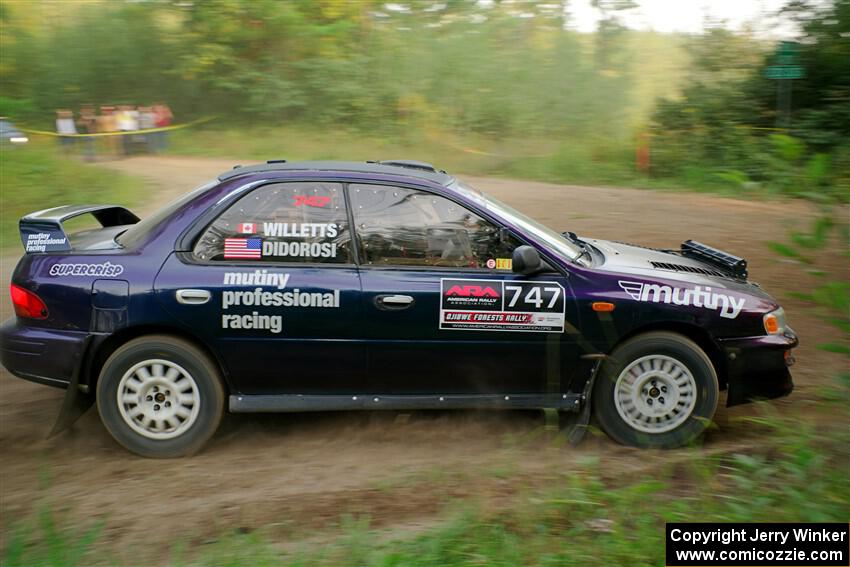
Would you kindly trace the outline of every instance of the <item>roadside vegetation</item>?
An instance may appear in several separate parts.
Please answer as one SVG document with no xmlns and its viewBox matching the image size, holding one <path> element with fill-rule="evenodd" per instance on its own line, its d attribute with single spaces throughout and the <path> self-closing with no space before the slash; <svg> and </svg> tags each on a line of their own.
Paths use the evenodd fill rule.
<svg viewBox="0 0 850 567">
<path fill-rule="evenodd" d="M 595 34 L 573 32 L 564 2 L 446 3 L 318 0 L 280 3 L 272 0 L 236 0 L 225 2 L 93 2 L 68 4 L 61 19 L 49 18 L 54 3 L 5 4 L 2 11 L 4 63 L 0 68 L 4 88 L 0 110 L 22 124 L 51 128 L 55 108 L 78 109 L 80 104 L 171 104 L 179 124 L 201 117 L 215 117 L 214 128 L 179 132 L 171 151 L 213 156 L 368 159 L 414 157 L 460 172 L 525 177 L 551 181 L 708 189 L 745 196 L 775 193 L 809 198 L 850 199 L 850 46 L 850 0 L 789 2 L 782 14 L 798 31 L 789 61 L 779 61 L 782 48 L 765 36 L 767 18 L 740 32 L 730 32 L 719 22 L 708 22 L 702 35 L 664 34 L 626 29 L 624 15 L 633 3 L 603 0 L 595 3 L 603 17 Z M 802 78 L 778 83 L 766 74 L 777 62 L 801 68 Z M 788 112 L 777 102 L 777 91 L 790 88 Z"/>
<path fill-rule="evenodd" d="M 32 142 L 23 147 L 0 147 L 0 248 L 0 252 L 22 253 L 17 223 L 24 214 L 51 207 L 69 204 L 99 203 L 112 202 L 128 206 L 144 200 L 144 182 L 134 177 L 110 171 L 63 156 L 55 148 L 53 143 Z"/>
</svg>

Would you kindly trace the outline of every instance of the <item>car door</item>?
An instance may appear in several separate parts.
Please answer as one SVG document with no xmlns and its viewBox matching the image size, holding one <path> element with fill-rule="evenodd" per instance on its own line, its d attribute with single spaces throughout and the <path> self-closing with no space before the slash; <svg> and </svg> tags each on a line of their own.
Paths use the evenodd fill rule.
<svg viewBox="0 0 850 567">
<path fill-rule="evenodd" d="M 551 365 L 553 355 L 559 362 L 567 357 L 561 347 L 564 335 L 566 307 L 573 302 L 565 278 L 557 273 L 526 277 L 511 272 L 511 252 L 520 242 L 490 221 L 447 198 L 422 190 L 393 186 L 351 184 L 349 193 L 359 250 L 365 337 L 369 340 L 369 387 L 374 393 L 401 394 L 447 393 L 452 394 L 533 393 L 557 391 L 561 385 L 558 365 Z"/>
<path fill-rule="evenodd" d="M 172 254 L 156 279 L 156 294 L 176 320 L 212 346 L 225 365 L 235 392 L 247 394 L 285 394 L 354 393 L 364 391 L 366 352 L 357 332 L 362 320 L 360 279 L 353 258 L 344 193 L 341 183 L 297 182 L 263 185 L 242 196 L 205 229 L 190 252 Z"/>
</svg>

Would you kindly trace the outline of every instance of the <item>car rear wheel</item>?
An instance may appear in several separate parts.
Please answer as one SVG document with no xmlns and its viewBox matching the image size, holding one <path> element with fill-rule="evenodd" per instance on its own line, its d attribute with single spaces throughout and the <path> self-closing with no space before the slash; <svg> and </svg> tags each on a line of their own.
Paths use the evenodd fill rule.
<svg viewBox="0 0 850 567">
<path fill-rule="evenodd" d="M 97 386 L 97 406 L 105 427 L 118 442 L 130 451 L 145 457 L 167 458 L 189 455 L 199 451 L 217 429 L 223 414 L 225 397 L 219 370 L 206 354 L 187 341 L 167 335 L 153 335 L 135 339 L 121 346 L 104 363 Z"/>
<path fill-rule="evenodd" d="M 669 332 L 651 332 L 634 337 L 616 348 L 602 366 L 594 387 L 593 404 L 594 416 L 606 433 L 619 443 L 640 447 L 670 448 L 685 445 L 697 438 L 708 426 L 715 413 L 719 395 L 718 381 L 714 367 L 706 354 L 696 343 L 681 335 Z"/>
</svg>

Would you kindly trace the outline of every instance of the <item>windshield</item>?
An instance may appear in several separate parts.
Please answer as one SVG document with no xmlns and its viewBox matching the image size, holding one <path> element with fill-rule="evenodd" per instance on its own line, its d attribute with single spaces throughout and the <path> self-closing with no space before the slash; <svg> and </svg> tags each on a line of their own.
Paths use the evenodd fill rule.
<svg viewBox="0 0 850 567">
<path fill-rule="evenodd" d="M 582 248 L 559 233 L 492 197 L 459 181 L 455 181 L 451 188 L 457 191 L 493 213 L 543 242 L 568 259 L 585 266 L 589 266 L 586 256 L 582 258 Z"/>
<path fill-rule="evenodd" d="M 142 239 L 176 211 L 195 197 L 218 184 L 218 180 L 213 180 L 183 195 L 144 219 L 133 225 L 116 237 L 116 242 L 126 248 L 130 248 L 134 246 Z"/>
</svg>

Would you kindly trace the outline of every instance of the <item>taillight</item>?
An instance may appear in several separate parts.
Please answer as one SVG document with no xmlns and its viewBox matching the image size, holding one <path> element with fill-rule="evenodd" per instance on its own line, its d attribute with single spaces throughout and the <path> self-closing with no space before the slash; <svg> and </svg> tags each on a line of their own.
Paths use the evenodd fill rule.
<svg viewBox="0 0 850 567">
<path fill-rule="evenodd" d="M 34 293 L 12 283 L 10 287 L 11 298 L 13 303 L 16 315 L 20 317 L 39 319 L 46 319 L 48 315 L 48 311 L 46 306 L 42 300 Z"/>
</svg>

